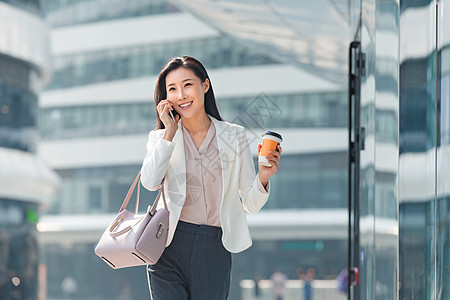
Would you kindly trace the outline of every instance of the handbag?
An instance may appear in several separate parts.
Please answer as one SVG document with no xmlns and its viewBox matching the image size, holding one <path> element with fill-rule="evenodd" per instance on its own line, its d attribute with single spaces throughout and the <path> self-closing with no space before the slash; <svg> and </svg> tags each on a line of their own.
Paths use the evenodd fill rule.
<svg viewBox="0 0 450 300">
<path fill-rule="evenodd" d="M 117 215 L 102 235 L 95 249 L 95 254 L 104 260 L 108 265 L 114 269 L 143 265 L 155 264 L 163 253 L 167 242 L 169 223 L 169 213 L 164 193 L 164 178 L 158 194 L 153 204 L 149 205 L 145 214 L 138 214 L 139 199 L 140 191 L 140 172 L 131 186 Z M 130 212 L 126 208 L 135 188 L 138 183 L 136 202 L 134 213 Z M 156 210 L 161 194 L 163 198 L 164 208 Z"/>
</svg>

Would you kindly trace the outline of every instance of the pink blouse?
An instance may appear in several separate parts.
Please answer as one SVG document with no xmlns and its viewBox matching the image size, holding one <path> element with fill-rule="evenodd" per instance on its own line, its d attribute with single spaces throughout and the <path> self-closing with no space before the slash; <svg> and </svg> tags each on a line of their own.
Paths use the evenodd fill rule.
<svg viewBox="0 0 450 300">
<path fill-rule="evenodd" d="M 220 159 L 215 127 L 212 121 L 206 136 L 199 149 L 195 145 L 191 136 L 185 127 L 182 124 L 186 163 L 186 199 L 180 216 L 180 220 L 191 223 L 208 225 L 220 227 L 220 209 L 222 193 L 222 184 L 223 184 Z M 259 180 L 258 181 L 258 189 L 264 193 L 268 193 Z"/>
<path fill-rule="evenodd" d="M 183 130 L 184 148 L 186 159 L 186 200 L 181 211 L 180 220 L 191 223 L 198 224 L 202 224 L 220 227 L 220 203 L 222 196 L 222 174 L 219 153 L 219 149 L 217 145 L 216 132 L 213 122 L 211 122 L 208 132 L 199 149 L 197 149 L 191 136 L 185 127 L 181 125 Z"/>
</svg>

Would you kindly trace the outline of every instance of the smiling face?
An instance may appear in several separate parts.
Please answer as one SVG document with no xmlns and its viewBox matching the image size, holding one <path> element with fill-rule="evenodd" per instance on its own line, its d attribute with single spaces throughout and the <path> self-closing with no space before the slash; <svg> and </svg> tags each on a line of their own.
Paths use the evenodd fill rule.
<svg viewBox="0 0 450 300">
<path fill-rule="evenodd" d="M 187 119 L 199 117 L 206 113 L 204 105 L 204 96 L 209 88 L 209 81 L 207 77 L 204 83 L 200 78 L 195 75 L 193 71 L 187 68 L 181 67 L 171 71 L 166 75 L 166 86 L 167 98 L 174 106 L 175 111 L 179 113 L 181 117 Z"/>
</svg>

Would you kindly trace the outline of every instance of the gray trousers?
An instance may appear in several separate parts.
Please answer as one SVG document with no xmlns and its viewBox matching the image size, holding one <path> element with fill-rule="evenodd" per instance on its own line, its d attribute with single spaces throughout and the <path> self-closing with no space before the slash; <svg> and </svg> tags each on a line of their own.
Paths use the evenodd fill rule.
<svg viewBox="0 0 450 300">
<path fill-rule="evenodd" d="M 179 221 L 174 237 L 171 243 L 165 250 L 158 262 L 154 265 L 148 267 L 148 277 L 151 299 L 156 300 L 213 300 L 227 299 L 230 285 L 231 255 L 224 247 L 221 240 L 222 234 L 222 228 L 204 225 L 200 225 Z"/>
</svg>

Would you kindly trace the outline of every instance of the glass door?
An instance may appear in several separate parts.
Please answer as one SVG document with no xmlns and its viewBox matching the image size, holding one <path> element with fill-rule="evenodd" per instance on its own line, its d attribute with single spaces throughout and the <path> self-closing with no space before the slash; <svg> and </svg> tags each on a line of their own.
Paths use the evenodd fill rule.
<svg viewBox="0 0 450 300">
<path fill-rule="evenodd" d="M 399 79 L 399 53 L 399 24 L 398 19 L 399 3 L 394 1 L 361 0 L 361 21 L 356 41 L 350 45 L 349 66 L 349 215 L 349 274 L 348 295 L 349 299 L 398 299 L 398 200 L 397 195 L 398 157 L 399 103 L 398 83 Z"/>
</svg>

